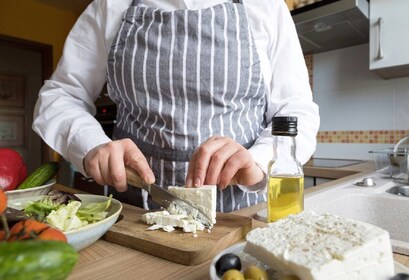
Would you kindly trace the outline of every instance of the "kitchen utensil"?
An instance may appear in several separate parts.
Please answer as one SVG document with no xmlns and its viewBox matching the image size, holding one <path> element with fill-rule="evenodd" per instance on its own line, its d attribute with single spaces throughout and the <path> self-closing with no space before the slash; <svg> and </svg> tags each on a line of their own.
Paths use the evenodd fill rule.
<svg viewBox="0 0 409 280">
<path fill-rule="evenodd" d="M 127 180 L 128 184 L 135 187 L 141 188 L 145 190 L 150 194 L 153 201 L 167 209 L 171 212 L 173 211 L 186 213 L 192 216 L 195 220 L 199 221 L 206 227 L 211 227 L 212 225 L 211 221 L 198 209 L 193 206 L 187 202 L 173 195 L 163 188 L 157 185 L 153 184 L 148 184 L 142 180 L 138 174 L 133 170 L 129 168 L 126 168 L 126 172 Z"/>
<path fill-rule="evenodd" d="M 372 151 L 369 151 L 373 156 L 377 173 L 384 177 L 391 178 L 399 177 L 402 173 L 406 173 L 407 169 L 407 163 L 408 151 L 403 149 L 396 149 L 394 152 L 394 148 L 387 148 L 389 149 L 384 149 Z"/>
<path fill-rule="evenodd" d="M 405 184 L 409 184 L 409 158 L 408 154 L 409 150 L 409 136 L 407 136 L 403 138 L 395 145 L 394 150 L 394 160 L 399 162 L 401 173 L 399 176 L 395 177 L 395 180 L 400 182 L 401 183 Z M 402 156 L 402 151 L 404 154 L 403 158 Z"/>
<path fill-rule="evenodd" d="M 230 246 L 242 240 L 252 227 L 252 218 L 229 213 L 217 213 L 216 222 L 211 230 L 197 231 L 196 234 L 183 232 L 179 227 L 174 231 L 170 232 L 166 232 L 162 230 L 147 230 L 151 226 L 142 221 L 142 215 L 149 211 L 132 205 L 125 204 L 121 213 L 122 219 L 113 225 L 104 236 L 104 240 L 126 247 L 130 248 L 180 264 L 192 266 L 200 264 L 214 257 L 217 253 Z"/>
</svg>

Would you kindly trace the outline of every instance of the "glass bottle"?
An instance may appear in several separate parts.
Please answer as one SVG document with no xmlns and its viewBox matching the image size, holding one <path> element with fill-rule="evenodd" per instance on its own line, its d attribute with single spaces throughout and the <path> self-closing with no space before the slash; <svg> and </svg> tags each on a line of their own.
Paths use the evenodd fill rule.
<svg viewBox="0 0 409 280">
<path fill-rule="evenodd" d="M 272 122 L 273 148 L 274 153 L 273 158 L 268 167 L 268 205 L 267 209 L 268 217 L 268 222 L 274 222 L 291 214 L 295 214 L 303 211 L 304 205 L 304 176 L 302 166 L 296 158 L 296 144 L 295 137 L 298 133 L 297 128 L 297 117 L 286 116 L 280 117 L 273 117 Z"/>
</svg>

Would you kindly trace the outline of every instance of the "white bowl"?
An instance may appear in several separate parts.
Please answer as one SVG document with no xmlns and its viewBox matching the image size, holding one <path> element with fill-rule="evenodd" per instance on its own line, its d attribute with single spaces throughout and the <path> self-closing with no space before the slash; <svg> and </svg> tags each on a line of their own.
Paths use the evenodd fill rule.
<svg viewBox="0 0 409 280">
<path fill-rule="evenodd" d="M 238 255 L 241 260 L 242 267 L 241 271 L 245 271 L 245 269 L 251 265 L 254 265 L 266 271 L 269 277 L 268 279 L 279 279 L 278 275 L 271 269 L 269 267 L 252 256 L 248 254 L 243 252 L 246 242 L 240 242 L 229 247 L 222 251 L 214 257 L 210 264 L 209 275 L 211 280 L 221 280 L 222 278 L 218 276 L 216 272 L 215 265 L 219 258 L 223 255 L 228 253 L 232 253 Z M 400 273 L 404 273 L 409 274 L 409 268 L 401 264 L 394 260 L 395 272 L 396 274 Z"/>
<path fill-rule="evenodd" d="M 43 185 L 26 189 L 22 189 L 20 190 L 18 189 L 9 191 L 5 191 L 6 196 L 7 194 L 8 200 L 12 200 L 20 198 L 28 197 L 32 197 L 39 196 L 47 194 L 52 186 L 56 183 L 56 179 L 52 179 Z"/>
<path fill-rule="evenodd" d="M 107 210 L 108 213 L 105 219 L 95 223 L 89 224 L 79 229 L 64 232 L 67 238 L 69 244 L 73 246 L 77 251 L 81 250 L 85 248 L 93 243 L 103 236 L 106 232 L 116 221 L 122 209 L 122 204 L 117 200 L 112 198 L 110 207 Z M 22 198 L 8 201 L 8 206 L 19 210 L 23 209 L 26 204 L 30 201 L 35 201 L 39 200 L 44 196 L 39 196 L 35 197 L 27 198 Z M 109 198 L 105 196 L 86 194 L 75 194 L 82 202 L 85 205 L 96 202 L 101 202 L 105 201 Z"/>
</svg>

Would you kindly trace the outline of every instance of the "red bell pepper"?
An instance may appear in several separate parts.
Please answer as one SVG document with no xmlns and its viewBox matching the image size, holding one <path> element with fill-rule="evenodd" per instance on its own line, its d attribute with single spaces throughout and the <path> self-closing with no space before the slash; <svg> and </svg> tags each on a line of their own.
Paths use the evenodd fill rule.
<svg viewBox="0 0 409 280">
<path fill-rule="evenodd" d="M 0 186 L 4 191 L 15 190 L 19 184 L 22 183 L 27 176 L 27 169 L 23 159 L 19 153 L 14 150 L 6 148 L 0 148 Z"/>
</svg>

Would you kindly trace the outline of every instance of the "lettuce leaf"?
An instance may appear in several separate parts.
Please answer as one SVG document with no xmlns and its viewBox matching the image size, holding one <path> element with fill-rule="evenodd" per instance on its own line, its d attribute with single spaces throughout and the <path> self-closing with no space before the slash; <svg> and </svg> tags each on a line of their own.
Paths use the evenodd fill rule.
<svg viewBox="0 0 409 280">
<path fill-rule="evenodd" d="M 60 205 L 54 204 L 55 203 L 50 203 L 50 201 L 31 201 L 26 204 L 24 208 L 24 212 L 29 216 L 32 217 L 37 220 L 43 222 L 48 215 L 54 210 L 58 209 Z"/>
<path fill-rule="evenodd" d="M 47 196 L 46 196 L 39 201 L 28 202 L 24 209 L 25 213 L 39 221 L 44 221 L 58 228 L 64 232 L 80 228 L 90 223 L 93 223 L 105 219 L 108 213 L 106 211 L 111 204 L 112 198 L 111 194 L 106 201 L 97 203 L 90 203 L 84 206 L 81 201 L 71 200 L 66 205 L 59 203 Z"/>
<path fill-rule="evenodd" d="M 107 210 L 111 204 L 112 199 L 112 195 L 110 195 L 107 201 L 98 203 L 90 203 L 84 206 L 79 209 L 77 215 L 80 219 L 91 223 L 105 219 L 108 213 L 108 212 L 104 211 Z"/>
<path fill-rule="evenodd" d="M 53 210 L 46 218 L 46 222 L 52 225 L 65 232 L 76 229 L 77 229 L 89 223 L 87 221 L 83 221 L 76 215 L 78 210 L 81 206 L 81 202 L 77 201 L 71 201 L 65 206 L 61 207 L 57 210 Z"/>
</svg>

